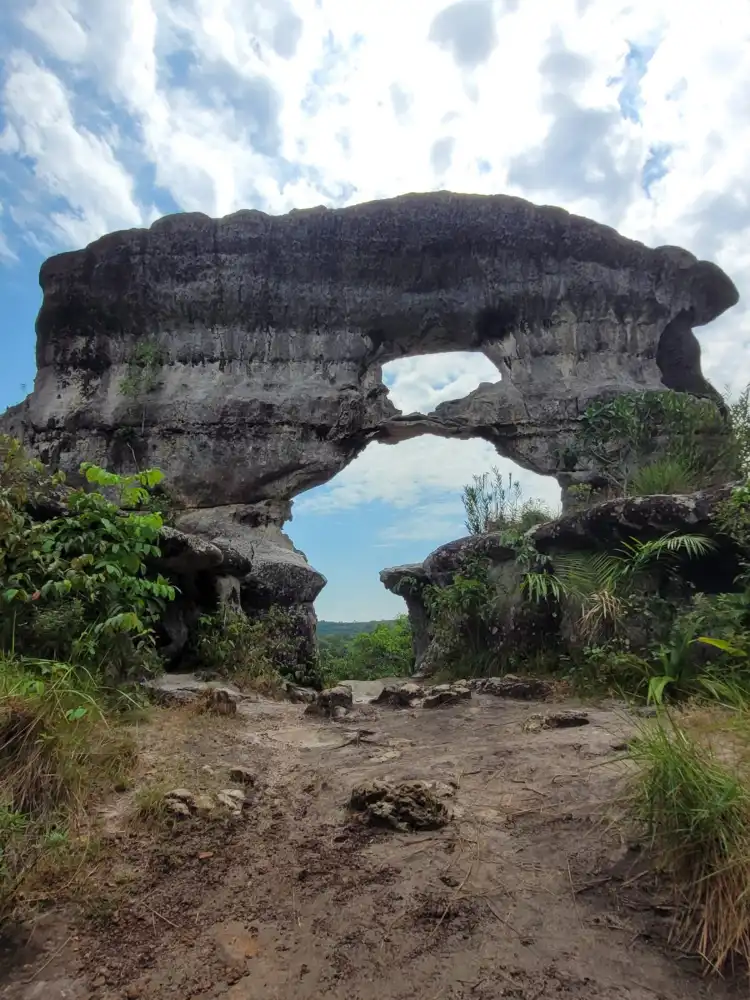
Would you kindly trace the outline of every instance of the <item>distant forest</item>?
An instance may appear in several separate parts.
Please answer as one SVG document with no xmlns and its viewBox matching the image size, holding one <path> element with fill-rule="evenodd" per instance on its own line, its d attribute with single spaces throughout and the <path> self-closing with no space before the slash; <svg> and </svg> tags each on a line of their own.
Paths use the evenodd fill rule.
<svg viewBox="0 0 750 1000">
<path fill-rule="evenodd" d="M 394 620 L 372 620 L 374 621 L 356 622 L 342 622 L 318 621 L 317 626 L 317 633 L 319 638 L 325 638 L 339 636 L 347 638 L 355 636 L 359 634 L 373 632 L 379 625 L 383 624 L 390 625 L 394 624 Z"/>
</svg>

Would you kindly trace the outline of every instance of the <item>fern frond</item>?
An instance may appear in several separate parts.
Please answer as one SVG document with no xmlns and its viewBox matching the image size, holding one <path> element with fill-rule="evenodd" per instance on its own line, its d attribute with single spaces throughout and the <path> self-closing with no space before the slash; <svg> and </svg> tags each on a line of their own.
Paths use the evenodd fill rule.
<svg viewBox="0 0 750 1000">
<path fill-rule="evenodd" d="M 539 603 L 551 599 L 559 601 L 565 596 L 566 592 L 564 584 L 555 574 L 538 572 L 530 572 L 525 575 L 521 585 L 522 590 L 532 602 Z"/>
</svg>

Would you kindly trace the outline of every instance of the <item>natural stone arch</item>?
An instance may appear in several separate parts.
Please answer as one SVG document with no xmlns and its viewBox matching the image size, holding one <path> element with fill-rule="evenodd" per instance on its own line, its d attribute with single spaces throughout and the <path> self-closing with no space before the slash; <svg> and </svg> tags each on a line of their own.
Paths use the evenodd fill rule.
<svg viewBox="0 0 750 1000">
<path fill-rule="evenodd" d="M 306 564 L 281 532 L 292 496 L 330 479 L 371 441 L 393 442 L 427 432 L 448 437 L 481 436 L 518 465 L 565 482 L 557 457 L 588 403 L 603 396 L 670 385 L 708 394 L 690 326 L 708 323 L 739 299 L 733 283 L 718 267 L 677 248 L 650 249 L 592 221 L 515 198 L 439 193 L 406 196 L 337 210 L 295 211 L 279 218 L 248 210 L 215 221 L 197 212 L 165 217 L 146 229 L 113 233 L 82 250 L 53 257 L 40 270 L 43 301 L 37 322 L 37 376 L 33 393 L 2 419 L 2 429 L 20 436 L 52 464 L 74 473 L 82 459 L 129 470 L 134 464 L 159 466 L 186 509 L 178 524 L 239 557 L 253 587 L 263 572 L 285 592 L 295 588 L 272 567 L 286 565 L 308 599 L 315 587 L 301 580 Z M 397 356 L 457 349 L 482 351 L 502 369 L 503 379 L 424 414 L 399 414 L 387 397 L 380 367 Z M 122 391 L 129 372 L 148 357 L 154 367 L 137 397 Z"/>
</svg>

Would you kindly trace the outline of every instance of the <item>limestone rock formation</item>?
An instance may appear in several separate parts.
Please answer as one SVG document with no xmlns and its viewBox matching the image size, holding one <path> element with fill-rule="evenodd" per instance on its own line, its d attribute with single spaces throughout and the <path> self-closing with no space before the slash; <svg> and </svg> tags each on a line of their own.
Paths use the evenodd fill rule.
<svg viewBox="0 0 750 1000">
<path fill-rule="evenodd" d="M 144 229 L 112 233 L 82 250 L 51 257 L 41 268 L 42 305 L 37 322 L 37 374 L 33 394 L 2 417 L 0 430 L 19 435 L 47 462 L 74 474 L 83 459 L 123 471 L 158 466 L 184 509 L 176 527 L 199 535 L 222 551 L 226 572 L 232 575 L 230 552 L 240 553 L 240 587 L 254 601 L 282 600 L 308 609 L 323 583 L 281 531 L 292 497 L 331 478 L 372 441 L 396 442 L 425 433 L 461 438 L 479 436 L 528 469 L 567 480 L 558 467 L 558 451 L 589 401 L 614 393 L 665 386 L 708 394 L 692 327 L 707 323 L 738 301 L 735 286 L 719 268 L 675 247 L 650 249 L 592 221 L 515 198 L 437 193 L 411 195 L 342 209 L 294 211 L 280 218 L 247 210 L 216 220 L 195 212 L 169 216 Z M 380 377 L 383 363 L 404 356 L 451 350 L 480 350 L 499 367 L 502 382 L 482 385 L 465 399 L 443 403 L 430 415 L 398 413 Z"/>
</svg>

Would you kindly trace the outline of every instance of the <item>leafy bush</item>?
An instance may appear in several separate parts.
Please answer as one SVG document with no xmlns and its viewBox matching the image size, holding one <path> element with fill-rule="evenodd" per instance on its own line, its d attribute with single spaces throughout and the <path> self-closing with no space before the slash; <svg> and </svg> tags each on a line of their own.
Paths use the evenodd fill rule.
<svg viewBox="0 0 750 1000">
<path fill-rule="evenodd" d="M 742 390 L 738 397 L 729 403 L 729 420 L 737 450 L 740 470 L 743 476 L 750 477 L 750 384 Z"/>
<path fill-rule="evenodd" d="M 610 495 L 621 496 L 634 492 L 633 479 L 644 468 L 651 467 L 651 473 L 642 472 L 641 487 L 678 482 L 682 493 L 687 488 L 693 490 L 727 481 L 736 475 L 741 463 L 741 445 L 732 430 L 732 422 L 727 420 L 713 401 L 694 397 L 685 393 L 667 391 L 624 394 L 605 402 L 591 404 L 583 415 L 575 446 L 577 458 L 589 463 L 605 481 Z"/>
<path fill-rule="evenodd" d="M 242 611 L 226 606 L 215 613 L 201 616 L 193 640 L 192 658 L 195 665 L 234 679 L 238 684 L 263 689 L 271 693 L 278 689 L 285 679 L 303 685 L 319 687 L 321 682 L 317 663 L 305 661 L 304 648 L 306 641 L 293 610 L 275 606 L 251 619 Z"/>
<path fill-rule="evenodd" d="M 523 500 L 521 484 L 509 472 L 506 484 L 498 468 L 493 468 L 491 473 L 473 477 L 473 484 L 463 487 L 462 500 L 466 514 L 466 526 L 471 534 L 503 531 L 520 534 L 537 524 L 551 519 L 553 515 L 548 506 L 541 500 Z"/>
<path fill-rule="evenodd" d="M 19 444 L 11 438 L 0 438 L 0 629 L 0 647 L 35 656 L 46 655 L 100 669 L 111 677 L 154 669 L 153 627 L 176 592 L 161 575 L 150 569 L 147 560 L 160 556 L 158 541 L 163 521 L 159 513 L 139 509 L 150 501 L 152 489 L 164 478 L 158 470 L 149 470 L 130 476 L 120 476 L 85 462 L 80 471 L 93 489 L 61 490 L 62 476 L 47 476 L 40 463 L 26 458 Z M 38 521 L 32 515 L 36 505 L 52 503 L 57 514 Z"/>
<path fill-rule="evenodd" d="M 412 672 L 414 665 L 411 630 L 407 616 L 403 615 L 391 623 L 383 622 L 370 631 L 364 631 L 349 639 L 337 642 L 324 642 L 320 643 L 321 670 L 327 686 L 342 680 L 368 680 L 386 677 L 405 677 Z"/>
<path fill-rule="evenodd" d="M 452 676 L 465 676 L 492 672 L 497 656 L 494 648 L 501 623 L 503 605 L 498 589 L 491 580 L 489 562 L 484 558 L 469 561 L 463 571 L 456 574 L 450 584 L 443 586 L 431 585 L 425 588 L 424 597 L 431 621 L 434 648 L 439 650 L 441 671 Z"/>
<path fill-rule="evenodd" d="M 564 675 L 571 683 L 574 689 L 583 695 L 598 695 L 605 694 L 623 697 L 627 699 L 640 696 L 645 686 L 644 678 L 649 677 L 650 665 L 644 657 L 629 649 L 627 641 L 615 639 L 597 644 L 585 646 L 571 658 Z M 563 664 L 570 658 L 566 657 Z"/>
<path fill-rule="evenodd" d="M 734 488 L 727 499 L 718 505 L 715 516 L 715 520 L 719 530 L 733 540 L 745 553 L 750 552 L 750 479 Z"/>
<path fill-rule="evenodd" d="M 713 969 L 720 970 L 729 962 L 739 958 L 746 965 L 750 959 L 750 788 L 746 775 L 718 759 L 710 749 L 691 737 L 681 726 L 662 716 L 657 725 L 643 730 L 630 747 L 630 756 L 637 768 L 629 801 L 630 811 L 645 832 L 661 870 L 672 880 L 677 898 L 674 934 L 680 948 L 698 953 Z"/>
</svg>

